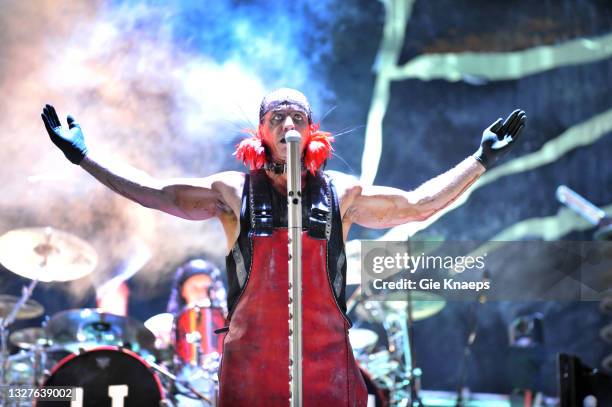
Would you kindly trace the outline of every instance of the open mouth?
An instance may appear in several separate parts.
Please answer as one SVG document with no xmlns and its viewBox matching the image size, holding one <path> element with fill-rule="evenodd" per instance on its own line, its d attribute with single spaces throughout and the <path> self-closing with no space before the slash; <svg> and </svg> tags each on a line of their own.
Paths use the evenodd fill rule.
<svg viewBox="0 0 612 407">
<path fill-rule="evenodd" d="M 285 144 L 286 144 L 286 140 L 284 136 L 280 141 L 280 143 Z"/>
</svg>

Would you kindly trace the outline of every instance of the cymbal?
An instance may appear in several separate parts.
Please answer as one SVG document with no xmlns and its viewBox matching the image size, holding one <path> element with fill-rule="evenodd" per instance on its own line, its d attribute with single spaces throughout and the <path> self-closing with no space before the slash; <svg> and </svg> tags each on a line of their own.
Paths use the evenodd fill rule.
<svg viewBox="0 0 612 407">
<path fill-rule="evenodd" d="M 404 318 L 407 318 L 408 306 L 407 293 L 401 293 L 402 297 L 390 295 L 378 296 L 372 296 L 356 305 L 355 310 L 358 316 L 363 320 L 380 323 L 389 315 L 400 315 Z M 416 321 L 428 318 L 440 312 L 446 306 L 446 301 L 440 296 L 436 294 L 422 291 L 410 291 L 412 319 Z"/>
<path fill-rule="evenodd" d="M 25 328 L 14 332 L 10 335 L 9 339 L 12 344 L 20 348 L 25 349 L 33 349 L 37 345 L 44 345 L 48 344 L 45 332 L 43 328 L 34 327 L 32 328 Z"/>
<path fill-rule="evenodd" d="M 62 346 L 69 350 L 76 352 L 81 348 L 85 349 L 102 345 L 116 345 L 121 346 L 130 345 L 131 349 L 137 352 L 142 349 L 154 351 L 155 337 L 141 322 L 135 319 L 102 312 L 97 309 L 73 309 L 60 312 L 54 315 L 48 322 L 45 329 L 47 337 L 51 339 L 55 345 Z"/>
<path fill-rule="evenodd" d="M 16 319 L 26 319 L 35 318 L 43 314 L 44 310 L 43 306 L 39 303 L 34 300 L 28 299 L 19 310 L 16 315 Z M 11 295 L 0 294 L 0 318 L 6 318 L 13 308 L 15 304 L 19 301 L 19 298 Z"/>
<path fill-rule="evenodd" d="M 38 278 L 42 282 L 59 281 L 68 281 L 82 278 L 93 271 L 97 263 L 97 255 L 95 251 L 89 244 L 70 233 L 48 227 L 44 228 L 27 228 L 12 230 L 0 237 L 0 263 L 10 271 L 20 276 L 30 279 Z"/>
</svg>

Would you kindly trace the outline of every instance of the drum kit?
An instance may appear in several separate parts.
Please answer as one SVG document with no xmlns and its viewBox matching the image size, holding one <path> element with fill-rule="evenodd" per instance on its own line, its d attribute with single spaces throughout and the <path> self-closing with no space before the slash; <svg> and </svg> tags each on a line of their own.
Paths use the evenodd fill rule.
<svg viewBox="0 0 612 407">
<path fill-rule="evenodd" d="M 44 307 L 30 297 L 38 282 L 50 283 L 71 281 L 86 276 L 93 271 L 97 262 L 96 252 L 90 245 L 71 234 L 50 228 L 29 228 L 11 231 L 0 237 L 0 263 L 8 270 L 31 281 L 20 298 L 0 293 L 0 386 L 67 386 L 75 389 L 75 398 L 70 402 L 44 402 L 44 406 L 110 406 L 142 406 L 171 405 L 182 406 L 217 406 L 218 374 L 222 351 L 222 336 L 217 334 L 227 325 L 223 305 L 206 301 L 186 306 L 176 317 L 167 313 L 155 315 L 143 323 L 130 317 L 115 315 L 91 308 L 66 310 L 55 313 L 40 326 L 34 326 L 10 332 L 11 325 L 17 320 L 30 320 L 44 315 Z M 355 327 L 350 330 L 350 339 L 354 352 L 377 406 L 391 405 L 396 406 L 408 405 L 407 400 L 416 400 L 420 371 L 416 365 L 412 343 L 412 322 L 433 316 L 445 306 L 444 300 L 432 294 L 414 292 L 409 301 L 384 301 L 374 298 L 364 302 L 358 289 L 347 301 L 349 312 L 354 312 L 358 321 L 381 327 L 378 331 Z M 36 400 L 10 401 L 3 392 L 0 406 L 36 406 Z M 21 350 L 9 356 L 8 342 Z"/>
<path fill-rule="evenodd" d="M 389 301 L 373 296 L 364 301 L 359 287 L 347 301 L 348 310 L 356 315 L 358 323 L 365 322 L 372 326 L 382 327 L 382 332 L 386 337 L 386 341 L 380 340 L 379 335 L 371 329 L 353 328 L 349 331 L 350 339 L 353 351 L 364 375 L 370 395 L 374 398 L 375 406 L 397 406 L 401 407 L 422 405 L 419 399 L 420 381 L 421 372 L 416 363 L 413 343 L 413 322 L 431 317 L 441 311 L 447 303 L 442 297 L 432 293 L 413 291 L 406 293 L 406 298 Z"/>
<path fill-rule="evenodd" d="M 219 332 L 226 326 L 225 307 L 221 304 L 207 300 L 196 303 L 186 305 L 176 317 L 169 313 L 158 314 L 145 321 L 144 326 L 155 335 L 157 363 L 150 362 L 161 375 L 164 384 L 165 392 L 168 396 L 168 404 L 182 407 L 199 406 L 216 406 L 219 386 L 218 375 L 223 344 Z"/>
<path fill-rule="evenodd" d="M 58 312 L 45 321 L 44 325 L 9 331 L 15 321 L 38 318 L 44 314 L 44 306 L 30 298 L 38 282 L 52 283 L 72 281 L 86 276 L 93 271 L 97 263 L 97 254 L 90 245 L 72 234 L 50 228 L 28 228 L 11 231 L 0 237 L 0 262 L 3 267 L 19 276 L 30 280 L 29 286 L 23 288 L 21 298 L 0 293 L 0 389 L 9 386 L 24 386 L 31 388 L 62 386 L 75 388 L 75 395 L 72 401 L 44 401 L 44 406 L 138 406 L 183 405 L 214 406 L 218 387 L 217 372 L 219 367 L 222 342 L 218 340 L 214 331 L 225 326 L 224 309 L 208 303 L 187 306 L 175 320 L 171 314 L 162 314 L 151 318 L 144 324 L 130 317 L 115 315 L 96 309 L 75 309 Z M 35 399 L 12 400 L 4 390 L 0 396 L 0 406 L 30 406 L 38 404 Z M 9 342 L 21 351 L 9 355 Z M 185 402 L 176 403 L 176 397 L 184 397 Z"/>
</svg>

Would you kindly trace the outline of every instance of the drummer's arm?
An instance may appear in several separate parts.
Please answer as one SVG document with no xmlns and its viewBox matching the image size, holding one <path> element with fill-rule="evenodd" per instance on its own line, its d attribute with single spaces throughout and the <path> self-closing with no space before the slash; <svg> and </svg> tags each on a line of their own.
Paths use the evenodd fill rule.
<svg viewBox="0 0 612 407">
<path fill-rule="evenodd" d="M 239 198 L 242 192 L 242 187 L 244 180 L 244 174 L 239 172 L 225 172 L 214 174 L 205 178 L 163 180 L 154 178 L 145 172 L 124 164 L 116 163 L 111 160 L 96 157 L 90 152 L 80 163 L 81 167 L 103 184 L 115 192 L 127 198 L 148 208 L 156 209 L 188 220 L 203 220 L 229 212 L 239 213 Z"/>
<path fill-rule="evenodd" d="M 405 191 L 396 188 L 381 186 L 363 186 L 357 180 L 352 180 L 346 175 L 333 177 L 337 184 L 340 196 L 344 227 L 354 223 L 371 228 L 387 228 L 410 222 L 425 220 L 452 203 L 471 185 L 484 173 L 485 169 L 475 158 L 470 156 L 450 170 L 426 182 L 413 191 Z"/>
</svg>

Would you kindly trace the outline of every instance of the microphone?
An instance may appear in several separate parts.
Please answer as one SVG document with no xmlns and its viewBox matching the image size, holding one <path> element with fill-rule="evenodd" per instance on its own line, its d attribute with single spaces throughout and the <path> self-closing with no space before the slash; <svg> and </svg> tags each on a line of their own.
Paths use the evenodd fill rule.
<svg viewBox="0 0 612 407">
<path fill-rule="evenodd" d="M 290 130 L 285 133 L 285 140 L 287 143 L 294 142 L 300 142 L 301 140 L 301 134 L 296 130 Z"/>
</svg>

